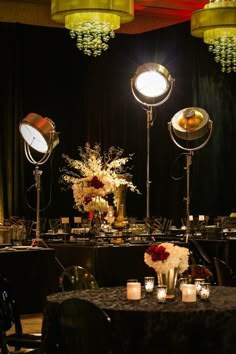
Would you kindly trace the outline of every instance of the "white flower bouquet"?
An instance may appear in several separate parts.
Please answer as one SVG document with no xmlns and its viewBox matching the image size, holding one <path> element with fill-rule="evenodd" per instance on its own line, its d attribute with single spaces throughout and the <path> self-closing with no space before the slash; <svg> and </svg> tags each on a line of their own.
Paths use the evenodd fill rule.
<svg viewBox="0 0 236 354">
<path fill-rule="evenodd" d="M 177 273 L 183 273 L 188 267 L 189 253 L 189 249 L 175 245 L 172 243 L 165 242 L 167 243 L 162 243 L 158 245 L 153 245 L 149 246 L 144 255 L 144 260 L 146 264 L 150 267 L 154 268 L 155 272 L 166 273 L 173 268 L 177 268 Z"/>
<path fill-rule="evenodd" d="M 62 181 L 72 189 L 76 208 L 82 212 L 97 211 L 104 212 L 108 211 L 109 206 L 107 198 L 108 194 L 113 194 L 114 205 L 117 206 L 116 191 L 119 186 L 125 185 L 132 191 L 139 192 L 132 182 L 127 180 L 125 177 L 125 166 L 132 156 L 122 157 L 123 151 L 121 148 L 111 147 L 102 155 L 100 145 L 96 144 L 92 147 L 87 142 L 84 149 L 80 147 L 78 148 L 81 159 L 79 160 L 74 160 L 64 154 L 63 157 L 68 165 L 73 170 L 63 169 Z"/>
</svg>

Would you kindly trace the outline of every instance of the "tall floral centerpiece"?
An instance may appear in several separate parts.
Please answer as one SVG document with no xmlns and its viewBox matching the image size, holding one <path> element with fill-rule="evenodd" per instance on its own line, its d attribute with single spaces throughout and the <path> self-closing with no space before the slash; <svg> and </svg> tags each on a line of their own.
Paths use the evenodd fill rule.
<svg viewBox="0 0 236 354">
<path fill-rule="evenodd" d="M 109 203 L 108 196 L 113 194 L 113 202 L 116 207 L 117 204 L 116 191 L 119 186 L 124 185 L 133 192 L 139 192 L 132 182 L 127 180 L 125 176 L 128 161 L 132 159 L 132 154 L 127 157 L 122 157 L 124 151 L 121 148 L 112 146 L 102 154 L 100 145 L 96 143 L 93 147 L 88 143 L 86 143 L 84 148 L 80 147 L 78 148 L 80 157 L 80 160 L 75 160 L 64 154 L 63 155 L 68 167 L 63 169 L 62 180 L 64 183 L 72 189 L 74 198 L 75 206 L 80 212 L 92 212 L 98 220 L 98 214 L 107 212 L 109 208 Z M 123 174 L 125 178 L 121 178 Z"/>
<path fill-rule="evenodd" d="M 148 247 L 144 254 L 144 261 L 148 266 L 153 268 L 157 274 L 158 283 L 167 285 L 167 297 L 172 298 L 175 296 L 175 290 L 177 278 L 177 275 L 184 272 L 188 267 L 189 257 L 189 249 L 175 245 L 172 243 L 165 242 L 158 245 L 152 245 Z"/>
</svg>

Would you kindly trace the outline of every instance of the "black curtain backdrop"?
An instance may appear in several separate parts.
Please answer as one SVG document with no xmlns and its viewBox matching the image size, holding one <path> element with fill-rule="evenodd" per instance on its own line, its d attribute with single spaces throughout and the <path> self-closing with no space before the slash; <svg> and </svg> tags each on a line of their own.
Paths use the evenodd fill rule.
<svg viewBox="0 0 236 354">
<path fill-rule="evenodd" d="M 235 198 L 236 194 L 235 186 L 236 176 L 235 159 L 236 107 L 234 90 L 236 81 L 235 73 L 223 74 L 203 41 L 190 35 L 190 22 L 185 22 L 180 24 L 137 35 L 117 34 L 115 39 L 111 40 L 109 49 L 101 57 L 91 58 L 84 55 L 77 49 L 67 30 L 16 24 L 0 23 L 1 52 L 0 133 L 0 186 L 2 207 L 5 219 L 12 215 L 35 219 L 35 201 L 36 191 L 34 187 L 33 166 L 26 159 L 23 149 L 23 142 L 19 132 L 19 122 L 31 111 L 51 118 L 56 124 L 57 129 L 60 133 L 60 143 L 55 149 L 49 161 L 43 166 L 41 202 L 44 216 L 49 217 L 80 215 L 73 207 L 73 198 L 71 190 L 63 191 L 59 179 L 61 174 L 60 170 L 65 164 L 61 154 L 66 153 L 73 158 L 79 158 L 77 148 L 88 142 L 92 144 L 99 143 L 104 150 L 113 145 L 122 147 L 125 151 L 124 157 L 133 152 L 132 167 L 133 181 L 143 195 L 127 192 L 127 215 L 142 218 L 146 216 L 146 112 L 140 103 L 135 100 L 130 87 L 130 80 L 139 66 L 146 62 L 157 62 L 166 67 L 175 81 L 174 89 L 169 99 L 162 105 L 154 108 L 154 124 L 151 131 L 150 174 L 151 179 L 150 208 L 150 216 L 160 216 L 178 219 L 185 214 L 186 177 L 184 152 L 174 144 L 170 137 L 168 125 L 175 113 L 184 108 L 194 106 L 200 107 L 206 110 L 213 122 L 213 134 L 208 144 L 194 154 L 191 169 L 191 215 L 205 214 L 214 217 L 220 215 L 228 215 L 236 206 Z"/>
</svg>

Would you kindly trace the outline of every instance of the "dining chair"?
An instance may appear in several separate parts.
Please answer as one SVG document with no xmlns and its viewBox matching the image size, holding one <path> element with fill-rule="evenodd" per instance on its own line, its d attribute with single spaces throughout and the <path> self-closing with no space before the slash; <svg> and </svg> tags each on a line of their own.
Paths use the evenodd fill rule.
<svg viewBox="0 0 236 354">
<path fill-rule="evenodd" d="M 58 341 L 57 346 L 58 350 L 58 354 L 113 354 L 113 332 L 111 320 L 107 313 L 95 304 L 85 299 L 73 298 L 69 298 L 62 302 L 58 310 L 58 321 L 56 325 L 58 328 Z"/>
<path fill-rule="evenodd" d="M 23 333 L 22 322 L 21 324 L 20 314 L 18 313 L 16 301 L 14 295 L 14 291 L 11 285 L 6 278 L 0 275 L 0 343 L 1 353 L 8 354 L 8 347 L 15 347 L 15 350 L 20 350 L 21 348 L 25 348 L 34 350 L 35 353 L 40 348 L 41 342 L 41 333 Z M 10 334 L 6 332 L 13 328 L 14 328 L 14 332 Z"/>
<path fill-rule="evenodd" d="M 81 266 L 73 265 L 64 269 L 60 276 L 59 283 L 59 287 L 60 287 L 62 291 L 80 290 L 89 289 L 97 289 L 99 286 L 96 279 L 95 278 L 88 270 Z"/>
<path fill-rule="evenodd" d="M 200 264 L 204 265 L 210 268 L 212 267 L 212 261 L 205 251 L 201 246 L 197 240 L 193 238 L 192 237 L 189 241 L 189 248 L 192 254 L 192 259 L 193 263 Z"/>
<path fill-rule="evenodd" d="M 212 284 L 214 283 L 214 279 L 212 271 L 207 267 L 201 264 L 190 264 L 188 268 L 181 276 L 184 277 L 188 277 L 191 283 L 194 283 L 194 280 L 197 278 L 202 278 L 206 280 L 208 282 Z"/>
<path fill-rule="evenodd" d="M 216 257 L 214 257 L 213 260 L 215 268 L 216 278 L 217 285 L 222 286 L 236 286 L 236 278 L 230 266 L 224 261 Z"/>
</svg>

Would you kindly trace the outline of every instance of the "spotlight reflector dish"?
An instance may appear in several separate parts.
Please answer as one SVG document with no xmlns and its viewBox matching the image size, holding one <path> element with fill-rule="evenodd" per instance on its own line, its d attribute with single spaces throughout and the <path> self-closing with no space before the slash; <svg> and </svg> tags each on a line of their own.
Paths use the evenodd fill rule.
<svg viewBox="0 0 236 354">
<path fill-rule="evenodd" d="M 183 140 L 195 140 L 201 138 L 210 131 L 210 122 L 208 114 L 204 109 L 196 107 L 189 107 L 179 110 L 173 117 L 171 121 L 172 127 L 174 132 L 177 137 Z"/>
<path fill-rule="evenodd" d="M 58 134 L 55 130 L 55 125 L 51 119 L 46 117 L 45 118 L 35 113 L 30 113 L 20 122 L 19 129 L 21 134 L 25 142 L 32 148 L 37 151 L 41 153 L 46 153 L 50 150 L 54 149 L 56 145 L 58 145 L 59 141 Z"/>
<path fill-rule="evenodd" d="M 131 80 L 131 89 L 133 94 L 137 101 L 147 106 L 156 106 L 161 104 L 165 102 L 168 98 L 171 92 L 173 85 L 174 81 L 166 68 L 159 64 L 155 63 L 145 63 L 138 68 L 134 76 Z"/>
</svg>

